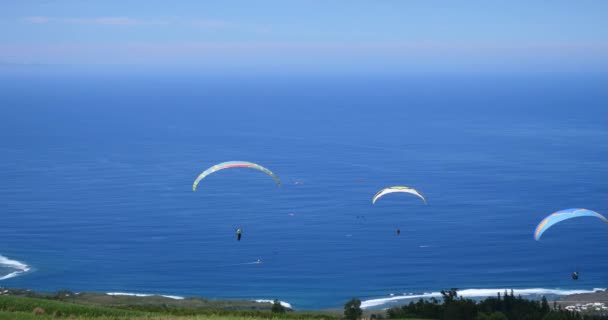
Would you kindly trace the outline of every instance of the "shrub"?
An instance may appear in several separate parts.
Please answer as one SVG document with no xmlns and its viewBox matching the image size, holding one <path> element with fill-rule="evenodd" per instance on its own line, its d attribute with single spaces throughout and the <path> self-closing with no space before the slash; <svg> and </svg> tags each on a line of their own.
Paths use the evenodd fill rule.
<svg viewBox="0 0 608 320">
<path fill-rule="evenodd" d="M 360 307 L 361 303 L 360 299 L 354 298 L 353 298 L 344 305 L 344 314 L 345 318 L 351 320 L 355 320 L 361 317 L 362 313 L 362 311 Z"/>
<path fill-rule="evenodd" d="M 507 316 L 501 312 L 494 312 L 489 318 L 489 320 L 508 320 Z"/>
<path fill-rule="evenodd" d="M 284 313 L 286 312 L 285 307 L 281 304 L 279 300 L 275 299 L 273 302 L 272 308 L 271 311 L 273 313 Z"/>
<path fill-rule="evenodd" d="M 45 310 L 39 307 L 37 307 L 33 309 L 33 314 L 36 315 L 43 315 L 45 314 Z"/>
</svg>

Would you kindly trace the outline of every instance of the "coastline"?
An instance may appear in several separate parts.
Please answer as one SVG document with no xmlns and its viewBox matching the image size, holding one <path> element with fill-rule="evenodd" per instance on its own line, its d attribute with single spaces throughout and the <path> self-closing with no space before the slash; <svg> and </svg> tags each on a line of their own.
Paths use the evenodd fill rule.
<svg viewBox="0 0 608 320">
<path fill-rule="evenodd" d="M 578 303 L 591 301 L 598 302 L 608 303 L 608 289 L 603 291 L 598 291 L 591 293 L 587 293 L 575 294 L 564 297 L 558 300 L 558 303 L 562 304 L 569 303 Z"/>
<path fill-rule="evenodd" d="M 93 292 L 81 292 L 77 293 L 65 290 L 60 291 L 53 293 L 39 292 L 27 289 L 9 288 L 4 288 L 0 285 L 0 296 L 11 296 L 57 300 L 80 304 L 120 307 L 133 306 L 158 306 L 175 308 L 194 309 L 240 310 L 247 310 L 268 311 L 272 308 L 274 300 L 268 299 L 253 299 L 249 300 L 239 299 L 218 299 L 198 297 L 185 297 L 169 295 L 142 293 L 112 292 L 107 293 Z M 282 306 L 290 310 L 294 310 L 289 302 L 279 301 Z"/>
<path fill-rule="evenodd" d="M 607 288 L 593 288 L 592 290 L 578 289 L 567 289 L 531 288 L 526 289 L 510 288 L 490 288 L 488 289 L 463 289 L 457 291 L 459 296 L 476 300 L 495 296 L 512 290 L 515 296 L 521 295 L 522 297 L 535 300 L 540 299 L 544 296 L 548 298 L 552 301 L 559 301 L 573 296 L 575 297 L 582 296 L 583 301 L 589 301 L 587 299 L 594 299 L 596 292 L 604 293 Z M 367 309 L 371 310 L 384 308 L 407 304 L 412 301 L 416 301 L 420 299 L 440 298 L 442 296 L 440 292 L 426 292 L 422 293 L 410 293 L 399 295 L 392 294 L 388 297 L 363 300 L 361 305 L 362 309 Z"/>
<path fill-rule="evenodd" d="M 591 293 L 585 293 L 569 295 L 562 298 L 556 301 L 557 304 L 563 308 L 570 311 L 585 311 L 590 310 L 608 312 L 608 289 L 603 291 L 598 291 Z"/>
<path fill-rule="evenodd" d="M 205 308 L 229 310 L 270 310 L 274 300 L 270 299 L 222 299 L 198 297 L 184 297 L 180 296 L 146 293 L 114 292 L 101 293 L 97 292 L 86 292 L 76 293 L 64 290 L 53 293 L 36 292 L 28 289 L 6 288 L 0 287 L 0 296 L 16 296 L 49 299 L 54 299 L 76 303 L 106 306 L 146 306 L 159 305 L 178 308 L 192 308 L 201 309 Z M 596 288 L 592 290 L 563 290 L 535 288 L 537 289 L 513 289 L 514 295 L 520 295 L 526 299 L 537 300 L 543 297 L 550 297 L 549 301 L 554 302 L 558 305 L 563 307 L 597 303 L 608 304 L 608 289 L 602 288 Z M 361 309 L 369 311 L 384 310 L 391 307 L 404 305 L 420 299 L 441 298 L 441 292 L 432 292 L 419 294 L 410 294 L 363 300 L 361 304 Z M 458 291 L 458 295 L 467 298 L 478 300 L 512 291 L 509 289 L 467 289 Z M 321 310 L 333 312 L 340 309 L 341 305 L 337 305 L 335 308 L 303 310 L 312 312 Z M 290 310 L 296 310 L 291 303 L 284 301 L 279 301 L 282 306 Z"/>
</svg>

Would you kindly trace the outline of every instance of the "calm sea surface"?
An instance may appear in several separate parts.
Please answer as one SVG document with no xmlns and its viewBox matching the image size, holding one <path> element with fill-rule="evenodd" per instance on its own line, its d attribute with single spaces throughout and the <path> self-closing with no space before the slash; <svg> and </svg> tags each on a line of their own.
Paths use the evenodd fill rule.
<svg viewBox="0 0 608 320">
<path fill-rule="evenodd" d="M 608 287 L 608 226 L 593 218 L 574 219 L 551 228 L 537 243 L 532 234 L 538 222 L 553 211 L 580 206 L 608 215 L 608 77 L 593 75 L 341 77 L 133 76 L 0 76 L 0 279 L 0 285 L 47 291 L 58 290 L 143 293 L 216 298 L 281 299 L 300 309 L 339 307 L 352 296 L 365 300 L 434 292 L 453 287 L 463 289 L 527 288 L 539 294 L 553 290 L 590 290 Z M 212 164 L 230 160 L 253 161 L 271 169 L 284 183 L 279 189 L 267 175 L 250 169 L 223 170 L 206 178 L 194 194 L 190 186 L 197 175 Z M 394 185 L 414 186 L 428 198 L 428 206 L 414 196 L 394 193 L 371 205 L 371 198 L 379 189 Z M 240 225 L 244 230 L 243 240 L 237 243 L 233 230 Z M 578 268 L 581 278 L 572 282 L 569 274 Z"/>
</svg>

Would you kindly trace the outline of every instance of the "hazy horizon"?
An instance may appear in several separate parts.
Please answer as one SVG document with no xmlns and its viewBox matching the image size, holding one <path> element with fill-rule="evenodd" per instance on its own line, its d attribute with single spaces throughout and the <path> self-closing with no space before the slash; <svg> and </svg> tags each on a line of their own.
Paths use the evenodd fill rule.
<svg viewBox="0 0 608 320">
<path fill-rule="evenodd" d="M 559 1 L 547 5 L 527 2 L 492 3 L 473 1 L 462 4 L 432 4 L 420 1 L 354 2 L 349 3 L 313 1 L 287 4 L 279 1 L 264 1 L 253 4 L 221 3 L 186 1 L 170 6 L 154 1 L 88 3 L 73 1 L 25 1 L 4 5 L 0 17 L 0 66 L 55 65 L 83 68 L 125 68 L 159 70 L 195 70 L 221 72 L 373 72 L 377 73 L 440 72 L 511 72 L 515 71 L 604 72 L 608 70 L 608 24 L 601 13 L 608 12 L 608 3 L 600 1 L 573 2 Z"/>
</svg>

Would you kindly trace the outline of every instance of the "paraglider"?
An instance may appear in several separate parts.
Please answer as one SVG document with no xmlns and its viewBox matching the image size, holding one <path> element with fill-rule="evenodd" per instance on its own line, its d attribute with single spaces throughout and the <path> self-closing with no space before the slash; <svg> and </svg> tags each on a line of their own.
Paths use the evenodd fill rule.
<svg viewBox="0 0 608 320">
<path fill-rule="evenodd" d="M 407 193 L 415 195 L 419 197 L 423 200 L 426 205 L 428 203 L 427 202 L 424 196 L 419 192 L 416 189 L 404 186 L 393 186 L 391 187 L 385 188 L 376 193 L 373 198 L 372 201 L 373 205 L 380 198 L 387 194 L 400 192 L 401 193 Z"/>
<path fill-rule="evenodd" d="M 270 176 L 276 183 L 280 187 L 281 183 L 277 176 L 270 170 L 260 165 L 251 162 L 241 161 L 227 161 L 215 165 L 207 169 L 197 176 L 192 186 L 193 193 L 196 190 L 198 185 L 204 178 L 213 173 L 224 169 L 235 168 L 248 168 L 255 169 L 264 173 Z M 235 230 L 237 241 L 241 241 L 243 231 L 241 227 L 239 227 Z"/>
<path fill-rule="evenodd" d="M 376 201 L 385 195 L 391 193 L 407 193 L 415 195 L 419 197 L 423 200 L 426 205 L 428 203 L 427 202 L 424 196 L 418 191 L 416 189 L 404 186 L 391 186 L 393 187 L 388 187 L 380 190 L 380 191 L 376 193 L 372 199 L 372 204 L 375 204 Z M 395 232 L 397 236 L 399 236 L 401 232 L 399 228 L 395 230 Z"/>
<path fill-rule="evenodd" d="M 574 271 L 571 276 L 573 280 L 578 280 L 579 275 L 578 272 L 579 271 Z"/>
<path fill-rule="evenodd" d="M 604 223 L 608 224 L 608 219 L 602 215 L 594 211 L 586 209 L 580 208 L 572 208 L 558 211 L 548 216 L 541 221 L 536 228 L 534 234 L 534 238 L 538 241 L 541 237 L 544 232 L 557 223 L 566 220 L 573 218 L 582 217 L 594 217 L 598 218 L 604 222 Z"/>
<path fill-rule="evenodd" d="M 195 180 L 192 187 L 192 191 L 196 191 L 197 187 L 201 180 L 211 174 L 220 170 L 231 168 L 240 168 L 238 167 L 255 169 L 261 171 L 265 173 L 275 180 L 276 184 L 279 186 L 282 184 L 276 175 L 268 169 L 264 167 L 254 163 L 243 161 L 229 161 L 217 164 L 207 169 L 200 174 Z"/>
</svg>

